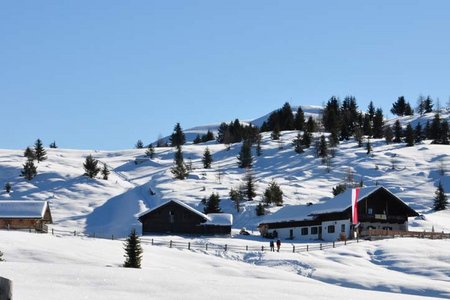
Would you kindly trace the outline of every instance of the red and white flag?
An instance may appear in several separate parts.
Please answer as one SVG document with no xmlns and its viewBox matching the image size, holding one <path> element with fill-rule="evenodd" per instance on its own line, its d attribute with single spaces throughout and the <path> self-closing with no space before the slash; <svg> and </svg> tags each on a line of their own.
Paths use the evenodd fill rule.
<svg viewBox="0 0 450 300">
<path fill-rule="evenodd" d="M 354 188 L 356 189 L 352 189 L 352 223 L 354 224 L 358 224 L 358 204 L 359 188 Z"/>
</svg>

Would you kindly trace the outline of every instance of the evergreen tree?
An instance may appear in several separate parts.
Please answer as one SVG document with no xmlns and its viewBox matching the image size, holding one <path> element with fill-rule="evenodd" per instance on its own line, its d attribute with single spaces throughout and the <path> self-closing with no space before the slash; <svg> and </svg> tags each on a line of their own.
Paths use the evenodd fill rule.
<svg viewBox="0 0 450 300">
<path fill-rule="evenodd" d="M 257 216 L 261 216 L 265 215 L 265 210 L 263 205 L 261 204 L 263 203 L 258 203 L 258 204 L 255 209 L 256 213 Z"/>
<path fill-rule="evenodd" d="M 330 146 L 333 147 L 337 146 L 339 143 L 338 130 L 336 129 L 332 129 L 330 133 L 329 140 Z"/>
<path fill-rule="evenodd" d="M 410 102 L 406 103 L 405 108 L 405 115 L 408 116 L 413 115 L 414 113 L 414 111 L 409 103 Z"/>
<path fill-rule="evenodd" d="M 255 188 L 254 178 L 251 172 L 247 172 L 245 176 L 245 188 L 244 192 L 247 199 L 247 200 L 252 201 L 256 195 Z"/>
<path fill-rule="evenodd" d="M 301 133 L 298 133 L 296 138 L 293 141 L 294 151 L 299 154 L 304 152 L 302 142 L 302 138 L 300 134 Z"/>
<path fill-rule="evenodd" d="M 345 184 L 338 184 L 337 186 L 332 188 L 332 192 L 334 196 L 336 196 L 346 191 L 347 187 L 347 185 Z"/>
<path fill-rule="evenodd" d="M 283 130 L 294 130 L 295 126 L 294 125 L 294 117 L 291 106 L 288 102 L 286 102 L 281 109 L 280 114 L 280 129 Z"/>
<path fill-rule="evenodd" d="M 278 206 L 282 206 L 283 202 L 283 193 L 281 189 L 278 184 L 274 181 L 272 179 L 272 181 L 268 186 L 265 191 L 263 195 L 263 201 L 268 205 L 272 203 L 273 203 Z"/>
<path fill-rule="evenodd" d="M 356 128 L 355 131 L 354 135 L 355 139 L 358 143 L 358 147 L 362 147 L 363 145 L 363 133 L 361 129 L 360 128 Z"/>
<path fill-rule="evenodd" d="M 368 139 L 366 146 L 367 154 L 369 155 L 372 151 L 372 147 L 370 141 L 370 139 Z"/>
<path fill-rule="evenodd" d="M 5 187 L 4 186 L 6 193 L 10 194 L 9 193 L 11 192 L 12 186 L 10 182 L 6 182 Z"/>
<path fill-rule="evenodd" d="M 435 191 L 434 206 L 434 210 L 437 211 L 444 210 L 447 208 L 448 200 L 442 185 L 440 181 L 437 190 Z"/>
<path fill-rule="evenodd" d="M 375 115 L 376 110 L 375 109 L 374 105 L 372 101 L 371 100 L 368 106 L 367 114 L 368 114 L 370 120 L 372 121 Z"/>
<path fill-rule="evenodd" d="M 142 252 L 143 252 L 140 244 L 140 240 L 134 229 L 133 229 L 125 242 L 124 248 L 125 252 L 125 261 L 123 266 L 126 268 L 141 268 Z"/>
<path fill-rule="evenodd" d="M 310 147 L 312 138 L 310 133 L 309 132 L 305 130 L 302 136 L 302 144 L 303 144 L 305 148 L 309 148 Z"/>
<path fill-rule="evenodd" d="M 227 130 L 228 132 L 228 125 L 224 122 L 222 122 L 219 127 L 218 130 L 218 134 L 216 138 L 216 141 L 219 143 L 228 143 L 225 141 L 225 137 Z"/>
<path fill-rule="evenodd" d="M 3 256 L 3 252 L 0 251 L 0 262 L 4 261 Z"/>
<path fill-rule="evenodd" d="M 427 119 L 426 125 L 425 123 L 424 133 L 425 139 L 430 139 L 431 137 L 431 126 L 429 121 Z"/>
<path fill-rule="evenodd" d="M 441 121 L 439 113 L 436 113 L 434 117 L 431 124 L 430 129 L 430 134 L 429 132 L 430 137 L 433 141 L 433 143 L 440 143 L 441 133 Z"/>
<path fill-rule="evenodd" d="M 24 157 L 27 157 L 28 160 L 33 160 L 35 159 L 35 155 L 34 150 L 29 147 L 28 146 L 24 152 Z"/>
<path fill-rule="evenodd" d="M 304 113 L 300 105 L 297 110 L 297 112 L 294 121 L 294 126 L 296 130 L 300 130 L 300 131 L 304 130 L 305 126 L 305 118 Z"/>
<path fill-rule="evenodd" d="M 261 134 L 258 134 L 256 140 L 256 154 L 257 156 L 261 156 L 262 152 L 261 143 L 262 138 Z"/>
<path fill-rule="evenodd" d="M 280 138 L 280 131 L 278 126 L 275 126 L 271 134 L 271 139 L 274 140 L 279 140 Z"/>
<path fill-rule="evenodd" d="M 395 120 L 397 121 L 394 123 L 393 133 L 394 131 L 394 142 L 396 143 L 400 143 L 402 139 L 403 133 L 403 131 L 400 123 L 399 120 Z"/>
<path fill-rule="evenodd" d="M 424 110 L 424 113 L 429 113 L 433 111 L 433 102 L 430 96 L 428 96 L 424 102 L 423 106 Z"/>
<path fill-rule="evenodd" d="M 415 128 L 414 134 L 415 138 L 415 143 L 420 143 L 422 141 L 423 137 L 422 127 L 420 122 L 418 122 Z"/>
<path fill-rule="evenodd" d="M 136 142 L 135 147 L 137 149 L 142 149 L 144 147 L 143 143 L 140 139 Z"/>
<path fill-rule="evenodd" d="M 110 171 L 108 169 L 106 164 L 104 162 L 103 167 L 101 171 L 102 176 L 103 174 L 103 178 L 104 180 L 108 180 L 108 175 L 109 177 Z"/>
<path fill-rule="evenodd" d="M 204 212 L 205 214 L 216 213 L 220 213 L 222 212 L 220 208 L 220 199 L 218 194 L 214 193 L 212 193 L 210 197 L 208 199 L 204 208 Z"/>
<path fill-rule="evenodd" d="M 363 131 L 364 135 L 371 136 L 372 136 L 372 121 L 369 114 L 365 114 L 367 115 L 364 115 L 363 124 Z M 356 129 L 355 130 L 356 132 Z"/>
<path fill-rule="evenodd" d="M 340 103 L 337 97 L 333 96 L 332 96 L 325 106 L 322 116 L 322 122 L 325 129 L 325 131 L 329 132 L 333 129 L 336 129 L 340 127 L 341 116 Z M 310 130 L 308 131 L 312 132 L 314 131 Z"/>
<path fill-rule="evenodd" d="M 421 95 L 420 95 L 417 101 L 417 103 L 416 112 L 421 115 L 423 115 L 425 110 L 424 106 L 425 102 L 425 98 Z"/>
<path fill-rule="evenodd" d="M 32 180 L 37 174 L 37 168 L 34 164 L 33 160 L 27 160 L 27 162 L 23 165 L 23 169 L 21 172 L 21 176 L 28 180 Z"/>
<path fill-rule="evenodd" d="M 238 164 L 240 168 L 250 168 L 252 167 L 253 159 L 251 152 L 251 145 L 248 141 L 244 141 L 241 148 L 240 152 L 237 158 L 238 160 Z"/>
<path fill-rule="evenodd" d="M 54 149 L 58 148 L 55 141 L 53 142 L 49 145 L 49 148 L 53 148 Z"/>
<path fill-rule="evenodd" d="M 209 129 L 206 134 L 201 137 L 201 142 L 207 142 L 215 139 L 214 135 Z"/>
<path fill-rule="evenodd" d="M 441 124 L 441 135 L 440 140 L 441 144 L 448 145 L 449 143 L 449 125 L 447 121 L 448 120 L 443 120 L 443 122 Z"/>
<path fill-rule="evenodd" d="M 213 162 L 212 156 L 210 152 L 208 147 L 207 146 L 203 154 L 202 161 L 204 168 L 208 169 L 211 168 L 212 160 Z"/>
<path fill-rule="evenodd" d="M 46 154 L 46 152 L 44 148 L 41 140 L 39 139 L 37 139 L 35 143 L 34 151 L 36 160 L 38 161 L 38 163 L 47 159 Z"/>
<path fill-rule="evenodd" d="M 83 165 L 85 172 L 83 175 L 92 178 L 96 177 L 99 172 L 100 172 L 100 168 L 98 166 L 98 160 L 94 159 L 92 155 L 88 155 L 85 160 L 85 162 Z"/>
<path fill-rule="evenodd" d="M 323 134 L 320 138 L 319 146 L 318 151 L 318 155 L 319 157 L 326 158 L 328 155 L 328 148 L 326 140 L 324 135 Z"/>
<path fill-rule="evenodd" d="M 405 116 L 406 102 L 403 96 L 400 97 L 399 96 L 397 101 L 393 103 L 391 110 L 391 113 L 398 116 Z"/>
<path fill-rule="evenodd" d="M 174 165 L 171 169 L 171 171 L 175 178 L 176 179 L 184 180 L 188 175 L 188 172 L 185 165 L 181 146 L 176 146 L 177 149 L 174 156 Z"/>
<path fill-rule="evenodd" d="M 184 134 L 180 125 L 180 123 L 177 123 L 174 128 L 174 130 L 170 138 L 171 146 L 173 147 L 177 147 L 181 146 L 185 144 L 185 134 Z"/>
<path fill-rule="evenodd" d="M 414 132 L 414 131 L 411 125 L 409 124 L 408 124 L 405 130 L 405 140 L 406 146 L 411 147 L 409 146 L 414 146 L 415 139 Z"/>
<path fill-rule="evenodd" d="M 196 137 L 193 141 L 194 144 L 198 144 L 202 142 L 202 140 L 199 134 L 198 133 Z"/>
<path fill-rule="evenodd" d="M 155 155 L 155 151 L 154 147 L 152 143 L 150 143 L 147 148 L 146 153 L 145 151 L 146 156 L 147 156 L 151 159 L 153 159 Z"/>
<path fill-rule="evenodd" d="M 386 144 L 390 144 L 392 142 L 394 135 L 394 134 L 391 127 L 390 126 L 386 126 L 386 129 L 385 127 L 384 133 Z"/>
<path fill-rule="evenodd" d="M 381 108 L 378 108 L 375 113 L 372 124 L 372 129 L 373 137 L 376 138 L 382 138 L 383 136 L 383 131 L 384 121 L 383 112 Z"/>
<path fill-rule="evenodd" d="M 317 125 L 313 118 L 311 117 L 313 116 L 309 116 L 306 126 L 306 131 L 311 132 L 309 133 L 316 132 L 317 130 Z"/>
</svg>

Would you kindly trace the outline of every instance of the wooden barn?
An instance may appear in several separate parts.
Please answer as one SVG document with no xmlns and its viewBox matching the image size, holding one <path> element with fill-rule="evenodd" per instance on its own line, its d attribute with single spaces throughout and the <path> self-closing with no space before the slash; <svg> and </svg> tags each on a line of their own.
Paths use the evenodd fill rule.
<svg viewBox="0 0 450 300">
<path fill-rule="evenodd" d="M 154 208 L 146 211 L 137 216 L 142 225 L 142 234 L 159 233 L 192 234 L 231 234 L 232 221 L 233 221 L 232 215 L 223 213 L 211 214 L 206 215 L 194 209 L 188 205 L 178 200 L 169 200 Z"/>
<path fill-rule="evenodd" d="M 32 229 L 41 232 L 46 232 L 47 228 L 46 224 L 52 224 L 52 218 L 49 205 L 47 201 L 33 201 L 11 200 L 0 200 L 0 228 L 5 229 Z"/>
<path fill-rule="evenodd" d="M 352 212 L 351 199 L 351 189 L 335 197 L 319 203 L 310 205 L 300 205 L 286 206 L 275 213 L 266 217 L 259 225 L 259 230 L 262 235 L 268 237 L 277 237 L 285 239 L 308 240 L 319 240 L 332 241 L 352 238 L 355 231 L 361 236 L 365 236 L 368 229 L 380 229 L 402 231 L 408 231 L 408 218 L 420 215 L 394 194 L 387 189 L 381 186 L 361 188 L 359 193 L 358 206 L 359 223 L 356 229 L 352 224 L 351 216 Z"/>
</svg>

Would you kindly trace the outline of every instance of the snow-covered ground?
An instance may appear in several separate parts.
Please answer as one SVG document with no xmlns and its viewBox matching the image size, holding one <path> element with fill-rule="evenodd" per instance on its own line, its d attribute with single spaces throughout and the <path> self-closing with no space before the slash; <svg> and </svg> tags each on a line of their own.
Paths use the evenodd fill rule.
<svg viewBox="0 0 450 300">
<path fill-rule="evenodd" d="M 297 254 L 285 252 L 275 253 L 219 251 L 191 251 L 143 244 L 144 251 L 142 269 L 122 269 L 123 241 L 63 236 L 59 237 L 45 234 L 0 231 L 0 243 L 6 261 L 0 263 L 0 275 L 13 280 L 15 299 L 35 299 L 37 294 L 42 299 L 244 299 L 422 299 L 426 296 L 444 298 L 450 297 L 450 257 L 448 252 L 450 240 L 429 240 L 399 239 L 355 244 L 334 249 Z"/>
</svg>

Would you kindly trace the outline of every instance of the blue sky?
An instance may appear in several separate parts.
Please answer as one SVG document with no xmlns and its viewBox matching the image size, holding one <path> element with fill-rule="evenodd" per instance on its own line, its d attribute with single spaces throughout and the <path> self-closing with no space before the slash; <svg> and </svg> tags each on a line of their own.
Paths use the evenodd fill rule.
<svg viewBox="0 0 450 300">
<path fill-rule="evenodd" d="M 0 148 L 24 148 L 39 137 L 47 144 L 55 140 L 59 147 L 89 149 L 118 149 L 131 148 L 139 138 L 148 143 L 155 140 L 159 134 L 168 135 L 177 121 L 184 128 L 238 118 L 249 119 L 261 116 L 288 101 L 292 104 L 322 104 L 332 96 L 354 95 L 360 107 L 365 109 L 370 100 L 387 111 L 398 96 L 403 95 L 414 105 L 419 94 L 430 95 L 444 103 L 448 101 L 450 74 L 450 1 L 145 1 L 34 1 L 4 1 L 0 3 L 0 100 L 2 111 L 0 126 L 5 136 L 0 143 Z"/>
</svg>

